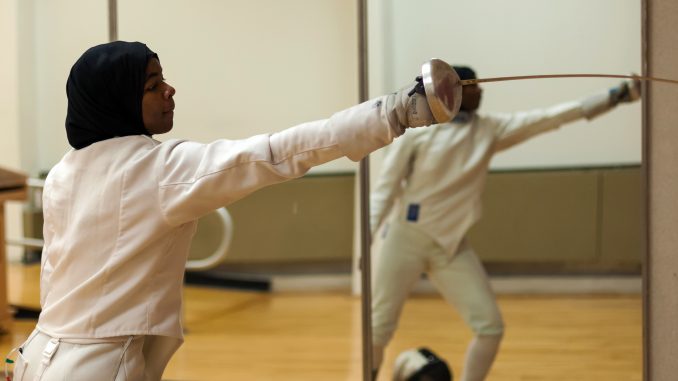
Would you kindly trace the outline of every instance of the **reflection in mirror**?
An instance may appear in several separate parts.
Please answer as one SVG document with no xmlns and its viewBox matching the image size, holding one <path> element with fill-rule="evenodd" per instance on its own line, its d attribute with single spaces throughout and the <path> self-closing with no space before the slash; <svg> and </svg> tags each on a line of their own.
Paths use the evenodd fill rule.
<svg viewBox="0 0 678 381">
<path fill-rule="evenodd" d="M 379 380 L 406 380 L 415 372 L 439 371 L 446 366 L 462 381 L 540 379 L 637 379 L 641 378 L 640 203 L 641 119 L 636 82 L 613 79 L 546 79 L 463 86 L 461 111 L 454 122 L 409 130 L 391 146 L 372 156 L 371 229 L 373 233 L 372 300 L 373 357 Z M 373 94 L 398 87 L 422 61 L 434 56 L 454 64 L 461 79 L 560 73 L 640 74 L 640 3 L 628 2 L 622 6 L 617 1 L 503 2 L 498 0 L 479 3 L 442 1 L 420 2 L 379 2 L 370 8 L 370 83 Z M 424 347 L 437 356 L 421 356 Z"/>
</svg>

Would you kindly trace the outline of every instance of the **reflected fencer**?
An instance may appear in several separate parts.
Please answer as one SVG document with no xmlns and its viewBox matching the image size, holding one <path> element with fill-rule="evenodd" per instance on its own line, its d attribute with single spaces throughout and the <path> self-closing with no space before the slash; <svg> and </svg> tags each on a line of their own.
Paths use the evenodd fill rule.
<svg viewBox="0 0 678 381">
<path fill-rule="evenodd" d="M 638 79 L 625 81 L 610 89 L 579 100 L 559 104 L 548 108 L 510 114 L 478 113 L 483 90 L 476 84 L 464 85 L 460 111 L 453 121 L 428 128 L 409 131 L 389 147 L 371 197 L 371 228 L 373 232 L 375 253 L 372 301 L 373 356 L 376 374 L 383 360 L 384 350 L 395 332 L 403 305 L 411 289 L 424 272 L 446 301 L 456 308 L 475 335 L 467 349 L 461 381 L 483 381 L 488 373 L 498 350 L 504 330 L 503 320 L 482 265 L 464 237 L 481 215 L 481 197 L 490 161 L 494 153 L 511 147 L 541 133 L 554 130 L 563 125 L 583 118 L 592 119 L 622 103 L 632 102 L 640 98 L 640 83 Z M 475 72 L 469 67 L 454 67 L 462 82 L 476 78 Z"/>
<path fill-rule="evenodd" d="M 390 95 L 379 97 L 339 112 L 324 120 L 305 123 L 276 133 L 260 135 L 241 140 L 219 140 L 206 144 L 174 139 L 161 142 L 152 137 L 172 130 L 176 90 L 165 81 L 158 56 L 143 43 L 118 41 L 91 47 L 74 63 L 67 81 L 68 106 L 65 129 L 72 149 L 52 168 L 45 182 L 43 197 L 45 243 L 41 271 L 41 313 L 35 330 L 19 348 L 14 374 L 18 379 L 65 380 L 160 380 L 166 365 L 183 340 L 181 321 L 181 292 L 185 263 L 198 219 L 263 187 L 302 176 L 312 167 L 345 156 L 355 161 L 390 143 L 409 127 L 426 126 L 434 122 L 424 94 L 409 94 L 414 84 Z"/>
</svg>

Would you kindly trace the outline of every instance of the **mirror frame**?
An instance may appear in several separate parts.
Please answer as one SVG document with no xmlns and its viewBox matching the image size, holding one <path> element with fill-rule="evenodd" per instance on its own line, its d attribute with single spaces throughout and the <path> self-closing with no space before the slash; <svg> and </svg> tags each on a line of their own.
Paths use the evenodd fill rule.
<svg viewBox="0 0 678 381">
<path fill-rule="evenodd" d="M 642 358 L 643 367 L 642 372 L 644 380 L 650 380 L 650 373 L 649 366 L 650 362 L 649 337 L 650 328 L 649 321 L 649 306 L 648 297 L 649 275 L 648 266 L 650 258 L 649 237 L 649 177 L 648 164 L 649 152 L 648 109 L 650 98 L 649 90 L 650 84 L 644 81 L 642 85 L 641 112 L 641 127 L 642 131 L 641 150 L 641 224 L 642 228 L 641 235 L 641 267 L 642 287 L 641 291 L 642 303 Z M 648 0 L 641 0 L 641 68 L 643 76 L 649 75 L 648 68 L 649 61 L 648 48 L 649 43 L 648 22 Z"/>
<path fill-rule="evenodd" d="M 649 188 L 650 190 L 648 163 L 651 146 L 649 140 L 649 120 L 648 109 L 650 102 L 649 82 L 643 82 L 643 96 L 641 100 L 641 126 L 642 132 L 641 151 L 641 223 L 642 227 L 641 236 L 642 320 L 643 380 L 650 380 L 650 361 L 651 357 L 650 338 L 651 327 L 649 303 L 649 297 L 650 277 L 649 266 L 651 259 L 649 239 L 650 233 L 649 227 L 650 215 L 649 207 L 650 203 Z M 360 170 L 361 230 L 361 287 L 363 334 L 363 381 L 371 381 L 372 352 L 371 331 L 371 294 L 369 218 L 369 155 L 361 161 Z M 368 92 L 367 21 L 367 0 L 357 0 L 359 13 L 359 76 L 360 102 L 366 101 Z M 649 0 L 641 0 L 641 58 L 642 76 L 649 76 Z"/>
</svg>

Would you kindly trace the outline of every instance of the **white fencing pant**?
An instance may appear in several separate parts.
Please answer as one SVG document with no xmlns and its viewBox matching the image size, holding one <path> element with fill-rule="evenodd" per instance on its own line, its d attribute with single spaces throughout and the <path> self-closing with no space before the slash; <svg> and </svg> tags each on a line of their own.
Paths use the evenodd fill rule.
<svg viewBox="0 0 678 381">
<path fill-rule="evenodd" d="M 180 339 L 158 336 L 124 336 L 101 339 L 60 339 L 54 338 L 36 329 L 21 347 L 15 364 L 13 381 L 90 381 L 94 380 L 127 381 L 159 381 L 170 358 L 182 343 Z"/>
<path fill-rule="evenodd" d="M 379 366 L 383 350 L 395 332 L 404 303 L 410 292 L 423 273 L 427 273 L 431 281 L 446 301 L 454 306 L 476 335 L 501 335 L 503 331 L 503 320 L 483 266 L 470 246 L 463 239 L 456 254 L 452 256 L 443 249 L 435 240 L 411 226 L 407 222 L 391 221 L 383 232 L 383 237 L 376 237 L 374 248 L 375 255 L 373 268 L 374 274 L 372 288 L 372 312 L 373 342 L 375 349 L 375 367 Z"/>
</svg>

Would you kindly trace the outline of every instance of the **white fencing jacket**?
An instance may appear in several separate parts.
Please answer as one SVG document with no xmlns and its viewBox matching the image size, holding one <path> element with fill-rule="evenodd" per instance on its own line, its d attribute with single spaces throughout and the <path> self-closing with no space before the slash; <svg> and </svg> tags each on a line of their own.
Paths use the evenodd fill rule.
<svg viewBox="0 0 678 381">
<path fill-rule="evenodd" d="M 449 254 L 453 254 L 471 226 L 481 218 L 481 198 L 490 161 L 494 153 L 510 147 L 541 133 L 555 129 L 564 124 L 584 117 L 591 118 L 610 109 L 609 93 L 605 92 L 577 101 L 560 104 L 550 108 L 510 114 L 472 114 L 465 120 L 436 125 L 425 129 L 409 130 L 389 148 L 383 163 L 378 180 L 371 195 L 371 226 L 374 232 L 391 218 L 409 222 L 411 227 L 415 228 L 435 239 Z"/>
<path fill-rule="evenodd" d="M 393 128 L 389 125 L 383 99 L 376 99 L 335 114 L 328 119 L 303 124 L 280 132 L 236 141 L 220 140 L 207 144 L 178 140 L 161 143 L 146 136 L 128 136 L 101 141 L 79 150 L 70 150 L 49 173 L 44 190 L 44 246 L 41 274 L 41 307 L 38 328 L 53 337 L 68 338 L 102 338 L 126 335 L 159 335 L 182 339 L 181 314 L 183 271 L 198 218 L 266 186 L 302 176 L 313 166 L 344 156 L 356 161 L 370 152 L 390 143 L 400 132 L 400 127 Z"/>
</svg>

